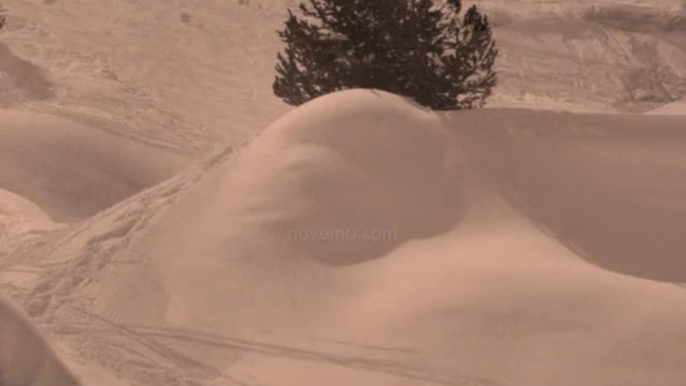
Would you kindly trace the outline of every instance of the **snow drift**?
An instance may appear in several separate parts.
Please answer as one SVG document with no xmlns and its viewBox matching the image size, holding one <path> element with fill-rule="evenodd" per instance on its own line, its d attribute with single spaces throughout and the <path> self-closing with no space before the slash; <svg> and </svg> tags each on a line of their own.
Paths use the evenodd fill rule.
<svg viewBox="0 0 686 386">
<path fill-rule="evenodd" d="M 11 191 L 35 203 L 54 220 L 62 222 L 81 220 L 140 191 L 169 177 L 180 170 L 189 160 L 185 157 L 174 153 L 103 132 L 58 117 L 30 112 L 7 109 L 0 110 L 0 188 Z"/>
<path fill-rule="evenodd" d="M 0 262 L 11 251 L 25 243 L 29 238 L 36 237 L 42 232 L 52 230 L 61 227 L 63 224 L 56 224 L 39 208 L 31 202 L 19 196 L 7 191 L 0 189 Z"/>
<path fill-rule="evenodd" d="M 53 351 L 42 336 L 23 313 L 7 299 L 0 297 L 0 385 L 13 386 L 79 386 L 78 382 Z"/>
<path fill-rule="evenodd" d="M 681 100 L 662 106 L 659 108 L 650 111 L 646 114 L 655 115 L 686 115 L 686 98 L 681 99 Z"/>
<path fill-rule="evenodd" d="M 226 222 L 258 223 L 277 238 L 286 239 L 312 256 L 328 264 L 348 264 L 380 256 L 394 247 L 410 239 L 433 236 L 449 229 L 456 223 L 458 207 L 453 189 L 456 184 L 454 172 L 447 163 L 451 154 L 450 139 L 447 132 L 439 126 L 436 118 L 400 98 L 379 95 L 368 100 L 364 93 L 357 91 L 342 97 L 320 99 L 280 119 L 265 131 L 221 178 L 213 188 L 213 194 L 219 197 L 237 197 L 222 205 Z"/>
<path fill-rule="evenodd" d="M 298 305 L 306 309 L 326 307 L 332 293 L 347 292 L 350 284 L 336 285 L 337 268 L 380 257 L 409 240 L 435 236 L 451 229 L 458 220 L 460 207 L 455 195 L 454 154 L 447 131 L 440 127 L 440 121 L 399 97 L 355 91 L 314 102 L 288 115 L 273 125 L 249 147 L 213 170 L 183 198 L 158 216 L 132 239 L 130 249 L 146 257 L 150 264 L 146 269 L 126 267 L 114 269 L 97 285 L 102 287 L 98 296 L 107 306 L 105 311 L 119 320 L 134 320 L 142 324 L 165 322 L 178 323 L 195 322 L 216 327 L 269 324 L 268 313 L 281 308 L 296 326 L 311 318 L 307 312 L 292 312 Z M 215 304 L 218 296 L 242 311 L 232 315 L 227 314 Z M 126 305 L 132 295 L 147 305 L 133 310 Z"/>
<path fill-rule="evenodd" d="M 426 112 L 401 98 L 381 92 L 353 90 L 322 97 L 281 118 L 250 145 L 232 157 L 216 157 L 195 169 L 101 214 L 50 250 L 48 258 L 68 263 L 47 275 L 31 296 L 30 312 L 66 323 L 97 321 L 112 335 L 87 331 L 78 340 L 95 357 L 126 364 L 131 378 L 149 383 L 154 362 L 139 363 L 154 354 L 162 357 L 157 383 L 167 383 L 173 368 L 179 378 L 220 385 L 251 382 L 267 385 L 416 385 L 493 384 L 514 385 L 679 385 L 686 376 L 686 293 L 678 284 L 686 273 L 684 231 L 686 119 L 679 116 L 578 114 L 517 110 L 483 110 L 441 114 Z M 372 237 L 364 230 L 393 230 L 392 237 Z"/>
</svg>

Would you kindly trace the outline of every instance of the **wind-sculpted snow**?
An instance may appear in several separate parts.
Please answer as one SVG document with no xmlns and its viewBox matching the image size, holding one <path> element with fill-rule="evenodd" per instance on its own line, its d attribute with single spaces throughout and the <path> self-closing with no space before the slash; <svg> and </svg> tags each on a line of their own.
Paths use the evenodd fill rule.
<svg viewBox="0 0 686 386">
<path fill-rule="evenodd" d="M 686 98 L 682 98 L 681 100 L 668 104 L 652 111 L 648 112 L 649 115 L 686 115 Z"/>
<path fill-rule="evenodd" d="M 4 298 L 0 298 L 0 385 L 5 386 L 80 386 L 79 382 L 68 370 L 42 336 L 25 315 L 14 305 Z"/>
<path fill-rule="evenodd" d="M 82 220 L 132 195 L 173 175 L 189 162 L 188 158 L 166 150 L 100 131 L 96 128 L 82 125 L 75 122 L 51 115 L 8 109 L 0 109 L 0 189 L 8 190 L 33 202 L 56 221 L 65 222 Z"/>
<path fill-rule="evenodd" d="M 283 240 L 325 264 L 350 264 L 381 256 L 397 246 L 412 239 L 434 236 L 451 229 L 458 220 L 460 208 L 456 194 L 456 169 L 450 163 L 455 155 L 450 136 L 435 116 L 399 97 L 362 91 L 351 91 L 315 101 L 287 115 L 266 129 L 222 176 L 218 171 L 213 177 L 216 181 L 211 194 L 228 199 L 220 214 L 227 219 L 257 223 L 275 238 Z"/>
<path fill-rule="evenodd" d="M 440 114 L 424 111 L 402 98 L 380 92 L 354 90 L 327 96 L 292 112 L 272 94 L 273 62 L 282 45 L 274 31 L 282 26 L 290 0 L 129 0 L 0 0 L 10 14 L 0 37 L 0 103 L 16 105 L 0 112 L 0 293 L 11 296 L 29 316 L 0 304 L 0 386 L 52 386 L 71 379 L 56 352 L 86 386 L 502 386 L 683 386 L 686 375 L 686 295 L 685 290 L 686 162 L 683 106 L 675 101 L 647 115 L 591 114 L 587 111 L 644 111 L 677 99 L 686 89 L 686 47 L 682 0 L 604 0 L 596 1 L 482 0 L 476 4 L 489 15 L 501 54 L 497 63 L 499 85 L 487 109 Z M 194 156 L 205 157 L 213 144 L 232 145 L 250 142 L 237 153 L 222 150 L 173 177 Z M 501 109 L 512 105 L 528 109 L 573 110 L 579 114 Z M 60 350 L 50 350 L 34 326 L 38 326 Z"/>
<path fill-rule="evenodd" d="M 32 63 L 16 56 L 4 43 L 0 43 L 0 104 L 4 105 L 13 104 L 19 102 L 35 100 L 44 100 L 52 98 L 55 96 L 54 86 L 50 81 L 46 75 L 46 71 Z"/>
<path fill-rule="evenodd" d="M 686 294 L 677 284 L 685 275 L 682 238 L 684 198 L 684 117 L 564 113 L 520 110 L 484 110 L 439 114 L 424 111 L 399 97 L 381 92 L 352 90 L 318 99 L 277 121 L 252 143 L 233 155 L 221 153 L 173 179 L 109 209 L 72 230 L 68 237 L 34 250 L 52 265 L 23 298 L 29 313 L 69 332 L 73 349 L 135 385 L 231 384 L 292 385 L 428 385 L 509 385 L 554 384 L 563 386 L 625 384 L 644 379 L 648 385 L 680 386 L 685 372 Z M 391 230 L 396 233 L 364 233 L 364 230 Z"/>
</svg>

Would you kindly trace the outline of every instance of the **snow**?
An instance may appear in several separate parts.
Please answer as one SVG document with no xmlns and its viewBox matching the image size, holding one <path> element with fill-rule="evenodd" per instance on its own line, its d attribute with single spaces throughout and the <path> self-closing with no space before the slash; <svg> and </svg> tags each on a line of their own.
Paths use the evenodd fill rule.
<svg viewBox="0 0 686 386">
<path fill-rule="evenodd" d="M 649 111 L 648 114 L 653 115 L 682 115 L 686 114 L 686 100 L 681 100 L 670 103 L 659 108 Z"/>
<path fill-rule="evenodd" d="M 67 368 L 58 358 L 53 350 L 18 308 L 3 297 L 0 301 L 0 382 L 4 385 L 39 386 L 78 386 L 77 381 Z"/>
<path fill-rule="evenodd" d="M 607 18 L 591 18 L 584 12 L 597 3 L 486 0 L 478 5 L 497 12 L 500 85 L 484 110 L 434 114 L 400 97 L 373 90 L 352 90 L 327 96 L 292 110 L 272 95 L 273 59 L 280 46 L 275 31 L 283 20 L 285 1 L 84 1 L 3 0 L 10 13 L 0 52 L 0 217 L 0 294 L 13 299 L 0 301 L 0 374 L 19 386 L 60 386 L 75 374 L 83 386 L 384 385 L 620 385 L 681 386 L 686 377 L 684 264 L 686 125 L 680 101 L 664 104 L 682 94 L 686 56 L 682 29 L 665 29 L 658 24 L 681 10 L 681 1 L 603 0 Z M 630 73 L 652 66 L 671 73 L 668 84 L 626 83 Z"/>
<path fill-rule="evenodd" d="M 101 213 L 50 249 L 45 260 L 65 262 L 47 273 L 26 299 L 26 308 L 87 361 L 112 370 L 131 385 L 186 381 L 217 386 L 237 383 L 271 385 L 316 385 L 328 378 L 335 384 L 383 385 L 418 384 L 596 385 L 627 384 L 678 385 L 686 374 L 683 348 L 686 294 L 676 283 L 684 282 L 683 204 L 684 118 L 645 115 L 577 113 L 515 109 L 490 109 L 439 114 L 426 111 L 400 97 L 377 91 L 350 90 L 316 100 L 277 120 L 249 145 L 234 154 L 221 153 L 166 182 Z M 78 326 L 96 322 L 100 329 L 79 329 L 71 337 L 58 332 L 69 325 Z M 359 237 L 367 229 L 394 230 L 385 237 Z M 355 230 L 354 237 L 320 233 L 332 229 Z M 292 229 L 321 232 L 291 234 Z"/>
<path fill-rule="evenodd" d="M 54 223 L 38 206 L 22 197 L 5 190 L 0 190 L 0 257 L 5 255 L 18 246 L 37 233 L 61 227 L 61 224 Z"/>
<path fill-rule="evenodd" d="M 11 191 L 35 203 L 54 220 L 64 222 L 84 219 L 129 196 L 168 178 L 191 162 L 188 157 L 111 134 L 101 132 L 73 121 L 35 112 L 10 109 L 0 109 L 0 134 L 2 138 L 0 145 L 0 188 Z"/>
</svg>

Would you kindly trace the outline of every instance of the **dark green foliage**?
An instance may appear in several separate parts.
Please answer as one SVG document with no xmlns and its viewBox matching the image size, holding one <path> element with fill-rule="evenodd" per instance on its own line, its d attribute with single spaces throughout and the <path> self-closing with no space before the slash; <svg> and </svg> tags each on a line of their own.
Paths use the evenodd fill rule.
<svg viewBox="0 0 686 386">
<path fill-rule="evenodd" d="M 278 33 L 286 45 L 285 54 L 278 54 L 277 75 L 273 85 L 275 94 L 291 105 L 299 105 L 324 94 L 349 88 L 374 88 L 414 98 L 420 104 L 439 110 L 448 110 L 481 107 L 496 84 L 496 76 L 493 68 L 498 53 L 487 18 L 473 6 L 462 15 L 461 0 L 308 0 L 300 5 L 300 16 L 290 12 L 283 31 Z"/>
</svg>

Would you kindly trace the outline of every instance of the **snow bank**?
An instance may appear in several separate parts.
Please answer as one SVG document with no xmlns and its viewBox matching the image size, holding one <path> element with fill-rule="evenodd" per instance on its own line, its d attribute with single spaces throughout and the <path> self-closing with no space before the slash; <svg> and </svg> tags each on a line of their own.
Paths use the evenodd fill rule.
<svg viewBox="0 0 686 386">
<path fill-rule="evenodd" d="M 23 313 L 7 299 L 0 297 L 0 384 L 10 386 L 76 386 L 80 383 L 75 379 L 49 346 L 45 340 Z"/>
<path fill-rule="evenodd" d="M 277 237 L 286 239 L 312 256 L 328 264 L 348 264 L 379 256 L 407 240 L 435 235 L 447 230 L 455 224 L 459 208 L 455 198 L 455 171 L 450 169 L 451 139 L 435 117 L 401 98 L 384 93 L 358 91 L 340 93 L 310 103 L 279 120 L 268 128 L 239 159 L 234 169 L 223 176 L 215 194 L 241 197 L 231 203 L 227 219 L 252 221 L 257 219 Z"/>
<path fill-rule="evenodd" d="M 673 102 L 660 107 L 649 111 L 645 114 L 652 115 L 686 115 L 686 98 L 675 102 Z"/>
<path fill-rule="evenodd" d="M 686 265 L 683 261 L 686 245 L 681 235 L 686 227 L 685 207 L 686 185 L 683 175 L 686 159 L 683 150 L 686 146 L 686 119 L 682 116 L 650 116 L 638 114 L 578 114 L 520 110 L 491 110 L 487 113 L 479 111 L 464 112 L 451 117 L 449 125 L 476 128 L 460 131 L 461 142 L 470 144 L 464 148 L 470 156 L 469 166 L 479 169 L 476 173 L 493 184 L 498 194 L 508 199 L 525 217 L 589 261 L 611 271 L 653 280 L 671 282 L 686 282 Z"/>
<path fill-rule="evenodd" d="M 0 190 L 0 213 L 8 216 L 21 218 L 31 223 L 42 224 L 51 223 L 50 219 L 38 206 L 22 197 L 5 190 Z"/>
<path fill-rule="evenodd" d="M 57 117 L 0 108 L 0 188 L 11 191 L 35 203 L 54 220 L 64 222 L 83 219 L 170 176 L 184 166 L 189 160 L 173 153 L 112 135 Z"/>
<path fill-rule="evenodd" d="M 32 233 L 61 227 L 61 224 L 54 223 L 40 208 L 33 203 L 19 196 L 5 190 L 0 189 L 0 259 L 2 259 L 6 254 L 25 241 L 25 237 L 29 237 Z"/>
</svg>

